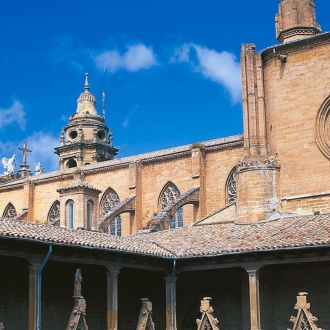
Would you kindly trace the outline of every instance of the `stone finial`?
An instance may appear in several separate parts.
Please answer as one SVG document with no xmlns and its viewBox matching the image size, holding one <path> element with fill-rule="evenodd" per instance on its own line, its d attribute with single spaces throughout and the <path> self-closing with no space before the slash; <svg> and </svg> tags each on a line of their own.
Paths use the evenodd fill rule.
<svg viewBox="0 0 330 330">
<path fill-rule="evenodd" d="M 82 281 L 81 270 L 79 269 L 76 270 L 74 285 L 74 298 L 79 297 L 77 298 L 81 298 L 81 289 Z"/>
<path fill-rule="evenodd" d="M 307 303 L 307 297 L 308 293 L 306 292 L 300 292 L 297 297 L 297 302 L 294 308 L 299 311 L 298 312 L 296 317 L 292 316 L 290 320 L 294 325 L 292 330 L 308 329 L 315 330 L 324 330 L 322 329 L 317 327 L 315 323 L 318 319 L 310 313 L 310 303 Z M 292 329 L 287 329 L 290 330 Z"/>
<path fill-rule="evenodd" d="M 74 285 L 74 295 L 73 297 L 75 301 L 75 304 L 73 308 L 67 325 L 66 330 L 88 330 L 88 327 L 86 321 L 86 301 L 82 295 L 81 294 L 81 286 L 82 280 L 80 268 L 76 270 Z"/>
<path fill-rule="evenodd" d="M 89 83 L 88 79 L 89 73 L 85 73 L 85 89 L 84 87 L 85 91 L 89 91 L 90 87 L 89 89 Z"/>
<path fill-rule="evenodd" d="M 141 299 L 142 305 L 136 330 L 155 330 L 155 326 L 152 320 L 151 313 L 152 315 L 152 304 L 148 298 L 143 298 Z"/>
<path fill-rule="evenodd" d="M 211 307 L 210 303 L 212 299 L 211 297 L 204 297 L 202 301 L 201 299 L 201 304 L 200 311 L 202 315 L 201 319 L 197 319 L 196 321 L 198 330 L 206 330 L 210 329 L 215 330 L 220 330 L 218 326 L 218 322 L 219 323 L 218 319 L 213 316 L 214 309 Z"/>
<path fill-rule="evenodd" d="M 316 35 L 321 33 L 321 28 L 316 20 L 316 12 L 314 0 L 282 0 L 279 4 L 279 9 L 278 13 L 275 18 L 276 24 L 276 37 L 280 43 L 284 43 L 306 38 Z"/>
<path fill-rule="evenodd" d="M 0 330 L 4 330 L 5 329 L 3 323 L 4 322 L 0 322 Z"/>
<path fill-rule="evenodd" d="M 23 147 L 18 148 L 19 150 L 23 152 L 23 165 L 27 165 L 27 153 L 31 153 L 32 151 L 27 148 L 27 144 L 25 140 Z"/>
<path fill-rule="evenodd" d="M 94 96 L 89 90 L 90 90 L 88 77 L 89 75 L 87 72 L 85 75 L 85 81 L 84 92 L 80 94 L 80 95 L 77 101 L 77 110 L 75 115 L 70 119 L 74 119 L 80 116 L 86 117 L 84 116 L 88 115 L 98 115 L 96 108 L 96 100 Z"/>
</svg>

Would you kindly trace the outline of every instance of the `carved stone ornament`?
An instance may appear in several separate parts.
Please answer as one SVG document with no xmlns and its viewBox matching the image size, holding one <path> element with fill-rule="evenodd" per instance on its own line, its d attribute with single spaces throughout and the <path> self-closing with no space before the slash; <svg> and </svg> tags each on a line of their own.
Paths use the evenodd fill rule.
<svg viewBox="0 0 330 330">
<path fill-rule="evenodd" d="M 60 224 L 60 202 L 58 201 L 56 201 L 52 206 L 49 212 L 48 217 L 48 222 L 50 225 L 59 226 Z"/>
<path fill-rule="evenodd" d="M 141 299 L 142 305 L 136 330 L 155 330 L 155 326 L 152 320 L 151 313 L 152 315 L 152 304 L 149 300 L 148 298 L 143 298 Z"/>
<path fill-rule="evenodd" d="M 204 297 L 202 301 L 201 299 L 201 304 L 200 311 L 202 315 L 201 319 L 197 319 L 196 321 L 197 325 L 197 330 L 220 330 L 218 326 L 218 319 L 213 316 L 214 309 L 210 306 L 211 297 Z"/>
<path fill-rule="evenodd" d="M 0 322 L 0 330 L 4 330 L 5 329 L 3 323 L 4 322 Z"/>
<path fill-rule="evenodd" d="M 315 323 L 318 319 L 310 313 L 310 305 L 307 301 L 307 297 L 305 296 L 309 293 L 303 292 L 301 292 L 297 297 L 297 302 L 294 308 L 299 311 L 298 312 L 296 317 L 292 316 L 290 320 L 294 325 L 292 330 L 324 330 L 322 329 L 317 327 Z M 287 329 L 290 330 L 292 329 Z"/>
<path fill-rule="evenodd" d="M 8 219 L 16 219 L 17 217 L 17 212 L 14 206 L 10 203 L 9 202 L 4 212 L 3 217 L 3 218 Z"/>
<path fill-rule="evenodd" d="M 279 169 L 280 167 L 279 163 L 276 157 L 272 156 L 256 155 L 254 156 L 248 156 L 244 158 L 243 159 L 243 160 L 238 162 L 236 166 L 237 172 L 244 171 L 259 169 Z"/>
<path fill-rule="evenodd" d="M 317 145 L 320 150 L 323 154 L 323 155 L 329 159 L 330 159 L 330 95 L 323 103 L 321 107 L 318 112 L 316 120 L 315 129 L 315 137 Z"/>
<path fill-rule="evenodd" d="M 4 175 L 6 175 L 10 176 L 14 174 L 15 170 L 16 163 L 15 160 L 15 155 L 14 155 L 10 158 L 5 158 L 7 157 L 2 158 L 2 162 L 5 170 L 4 173 Z"/>
<path fill-rule="evenodd" d="M 88 330 L 88 328 L 85 317 L 86 317 L 86 301 L 82 295 L 81 294 L 81 288 L 82 280 L 80 268 L 76 270 L 74 285 L 74 295 L 73 297 L 75 301 L 75 304 L 72 311 L 67 325 L 66 330 Z"/>
</svg>

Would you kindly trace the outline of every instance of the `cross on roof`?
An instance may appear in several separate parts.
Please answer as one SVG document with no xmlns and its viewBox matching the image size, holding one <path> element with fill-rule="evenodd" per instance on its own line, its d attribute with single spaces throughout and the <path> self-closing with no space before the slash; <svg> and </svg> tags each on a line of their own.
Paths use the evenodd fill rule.
<svg viewBox="0 0 330 330">
<path fill-rule="evenodd" d="M 23 165 L 26 165 L 27 163 L 27 154 L 28 152 L 32 152 L 31 150 L 27 149 L 27 144 L 25 140 L 24 143 L 24 144 L 22 148 L 18 148 L 19 150 L 23 152 Z"/>
</svg>

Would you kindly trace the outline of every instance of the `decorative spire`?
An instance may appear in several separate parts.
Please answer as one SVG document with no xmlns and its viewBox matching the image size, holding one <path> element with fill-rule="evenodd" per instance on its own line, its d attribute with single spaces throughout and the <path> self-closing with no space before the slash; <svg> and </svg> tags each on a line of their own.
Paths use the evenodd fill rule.
<svg viewBox="0 0 330 330">
<path fill-rule="evenodd" d="M 316 20 L 316 12 L 314 0 L 282 0 L 279 4 L 279 10 L 275 20 L 276 22 L 276 37 L 280 43 L 284 43 L 306 38 L 316 35 L 321 33 L 321 28 Z"/>
<path fill-rule="evenodd" d="M 84 92 L 80 94 L 80 95 L 77 101 L 78 104 L 76 114 L 77 114 L 84 117 L 89 114 L 92 115 L 98 115 L 96 108 L 96 100 L 94 96 L 89 90 L 90 90 L 88 78 L 89 74 L 87 72 L 85 75 L 85 83 Z"/>
<path fill-rule="evenodd" d="M 90 88 L 89 87 L 89 83 L 88 79 L 89 73 L 85 73 L 85 93 L 87 90 L 88 92 Z"/>
<path fill-rule="evenodd" d="M 317 330 L 324 330 L 322 329 L 317 327 L 315 323 L 318 319 L 310 313 L 310 303 L 307 303 L 307 299 L 306 295 L 309 293 L 305 292 L 300 292 L 297 297 L 297 302 L 294 308 L 298 311 L 297 313 L 297 317 L 292 316 L 290 320 L 294 325 L 292 330 L 306 329 Z M 292 329 L 287 329 L 290 330 Z"/>
<path fill-rule="evenodd" d="M 210 301 L 213 299 L 210 297 L 204 297 L 202 301 L 201 299 L 201 304 L 200 311 L 202 315 L 201 319 L 197 319 L 196 321 L 198 330 L 205 330 L 210 329 L 215 330 L 219 330 L 218 324 L 219 322 L 217 318 L 215 318 L 213 314 L 214 310 L 210 304 Z"/>
</svg>

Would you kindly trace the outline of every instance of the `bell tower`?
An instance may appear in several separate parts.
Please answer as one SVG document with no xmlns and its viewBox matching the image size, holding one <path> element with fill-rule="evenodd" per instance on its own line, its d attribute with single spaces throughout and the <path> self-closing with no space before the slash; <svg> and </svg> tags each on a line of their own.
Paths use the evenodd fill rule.
<svg viewBox="0 0 330 330">
<path fill-rule="evenodd" d="M 88 77 L 88 73 L 86 73 L 84 92 L 81 93 L 77 101 L 77 111 L 70 117 L 69 122 L 64 128 L 61 133 L 60 147 L 55 148 L 55 153 L 59 156 L 60 170 L 64 169 L 93 164 L 104 161 L 113 159 L 119 150 L 112 146 L 113 135 L 109 128 L 105 123 L 105 119 L 97 113 L 96 106 L 96 100 L 94 96 L 90 91 Z"/>
<path fill-rule="evenodd" d="M 314 0 L 282 0 L 279 4 L 279 11 L 275 18 L 276 24 L 276 37 L 280 43 L 285 43 L 293 41 L 310 37 L 321 33 L 321 28 L 318 24 L 316 20 L 316 11 L 315 7 Z"/>
</svg>

